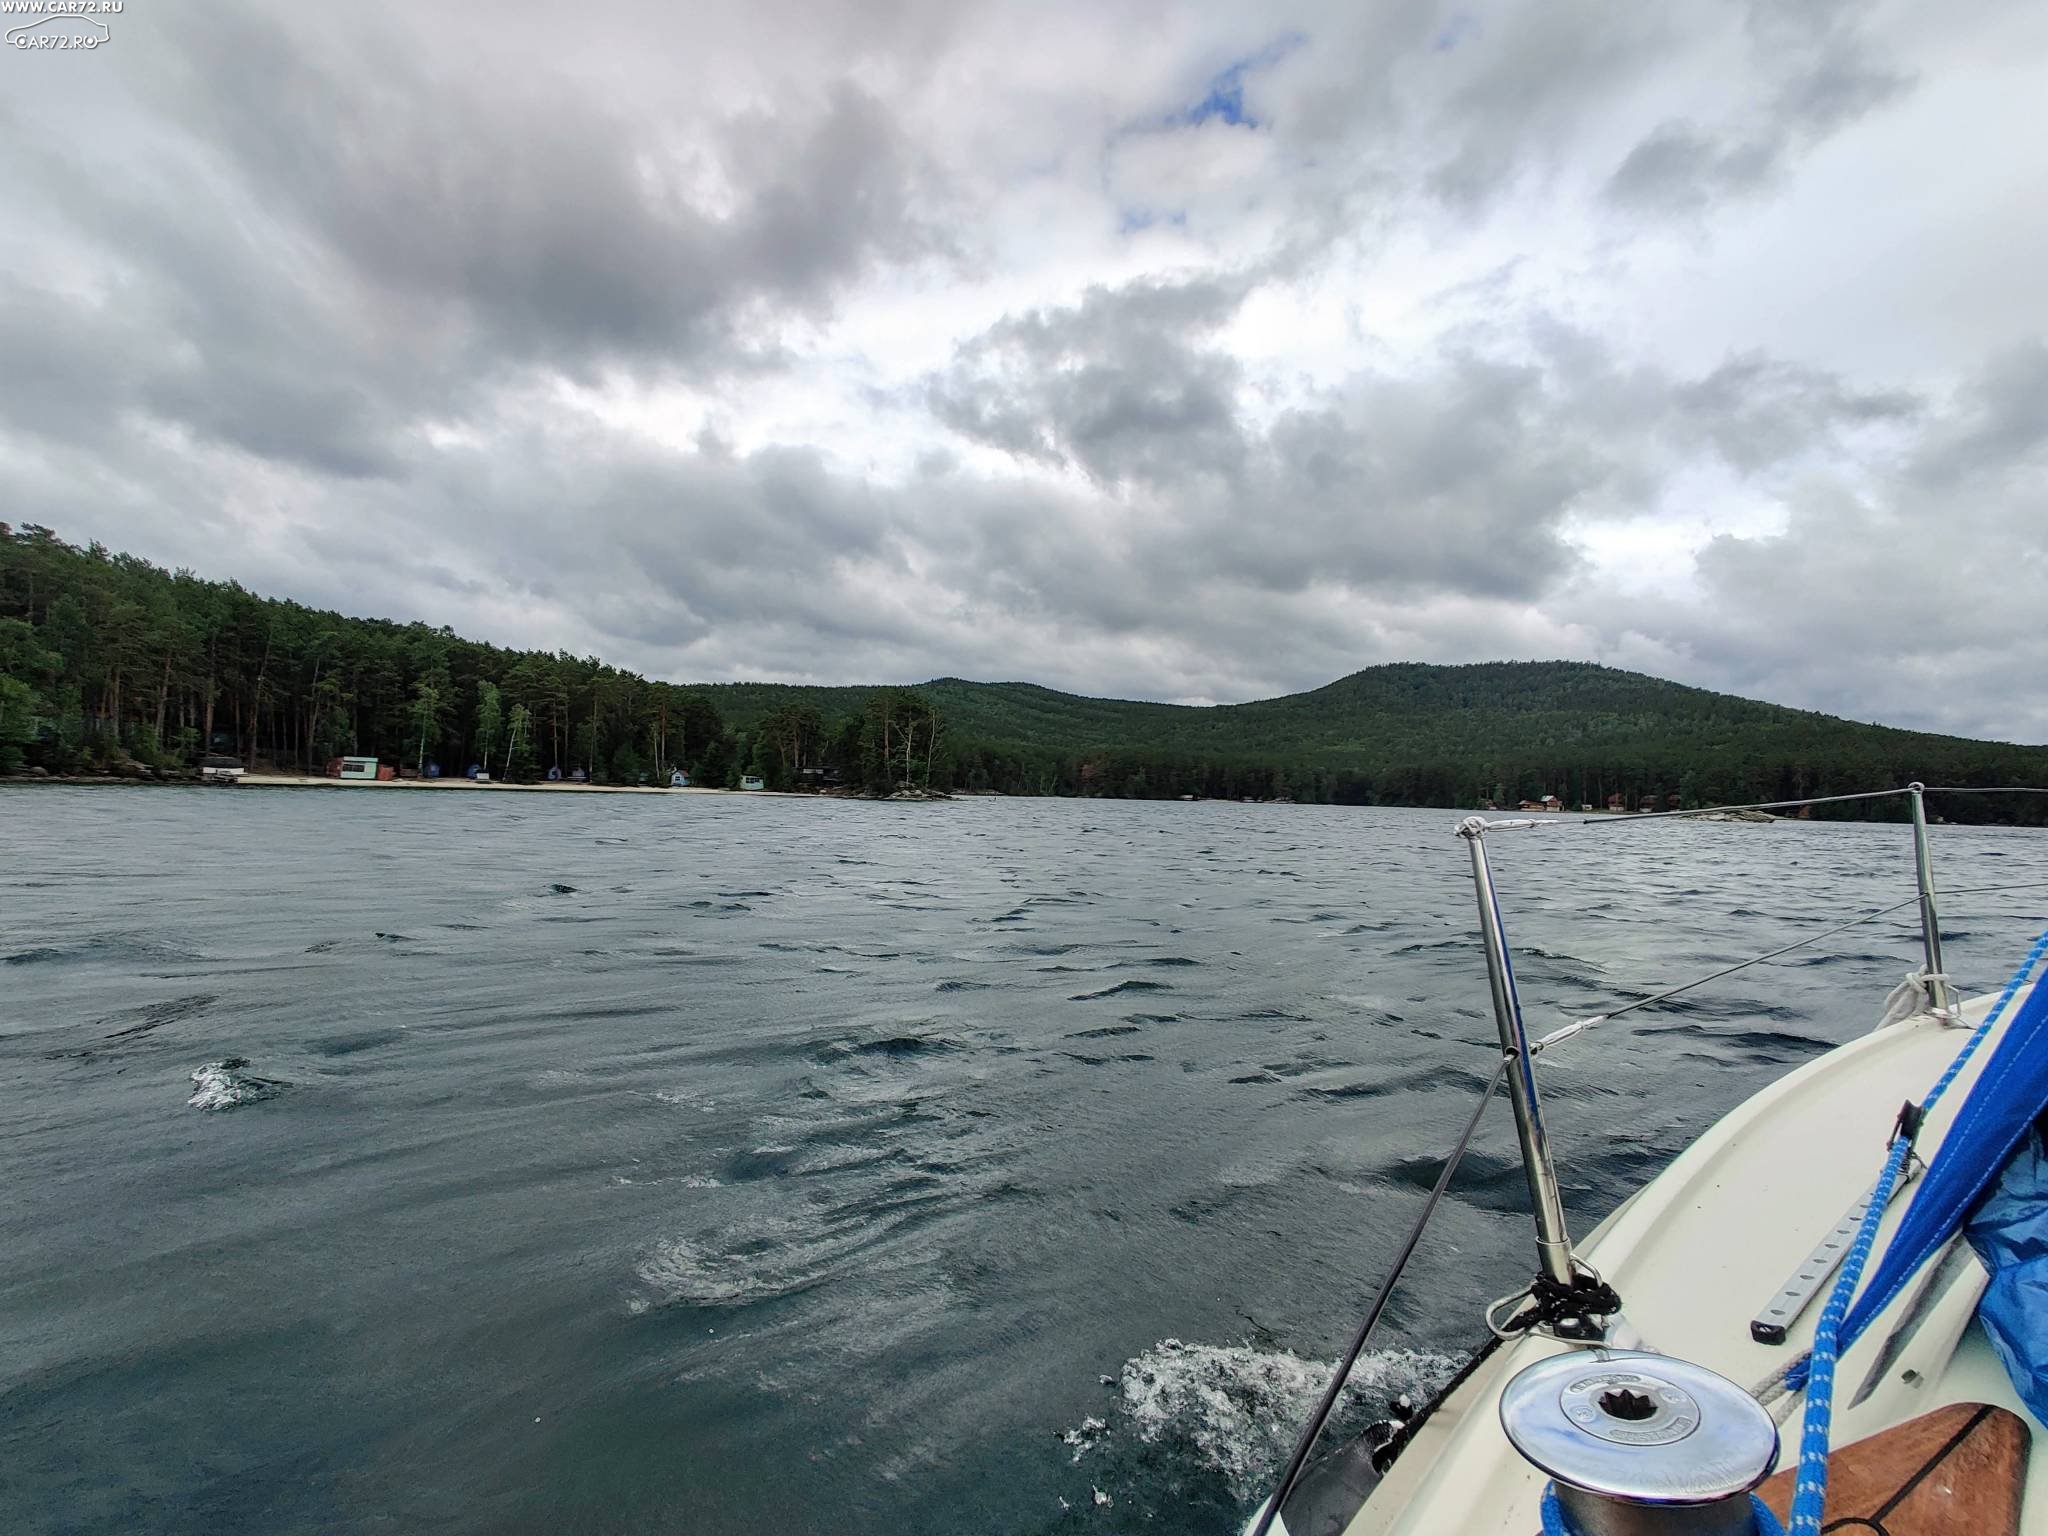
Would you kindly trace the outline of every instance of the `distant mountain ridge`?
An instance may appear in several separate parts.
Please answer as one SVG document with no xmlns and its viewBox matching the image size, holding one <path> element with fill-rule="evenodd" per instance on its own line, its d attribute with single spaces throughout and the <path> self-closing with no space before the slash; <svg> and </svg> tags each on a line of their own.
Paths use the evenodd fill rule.
<svg viewBox="0 0 2048 1536">
<path fill-rule="evenodd" d="M 1558 796 L 1566 805 L 1678 801 L 1686 806 L 1862 791 L 1905 784 L 2048 785 L 2048 750 L 1857 723 L 1581 662 L 1402 663 L 1368 668 L 1303 694 L 1211 707 L 1084 697 L 1028 683 L 937 678 L 917 688 L 759 684 L 677 685 L 566 652 L 518 651 L 462 638 L 448 628 L 322 611 L 93 546 L 72 546 L 41 525 L 0 523 L 0 774 L 188 774 L 203 753 L 312 773 L 340 755 L 374 755 L 415 772 L 475 770 L 513 779 L 582 775 L 599 783 L 669 782 L 892 792 L 906 788 L 1090 797 L 1280 799 L 1452 807 Z M 2048 797 L 1955 796 L 1936 808 L 1956 820 L 2048 821 Z M 1901 807 L 1889 799 L 1830 808 L 1825 814 L 1894 816 Z"/>
<path fill-rule="evenodd" d="M 2048 747 L 1988 742 L 1860 722 L 1730 695 L 1587 662 L 1535 661 L 1447 665 L 1400 663 L 1370 667 L 1308 692 L 1237 704 L 1199 706 L 1092 698 L 1021 682 L 975 682 L 947 676 L 916 686 L 939 710 L 957 755 L 978 750 L 994 764 L 1096 755 L 1108 759 L 1101 773 L 1130 776 L 1126 758 L 1145 774 L 1144 794 L 1158 792 L 1149 764 L 1277 763 L 1357 782 L 1352 791 L 1325 782 L 1317 796 L 1460 804 L 1478 797 L 1560 794 L 1568 803 L 1602 804 L 1609 793 L 1683 795 L 1688 802 L 1828 793 L 1908 782 L 2048 784 Z M 743 683 L 695 685 L 741 731 L 785 705 L 814 708 L 828 719 L 859 711 L 886 688 Z"/>
</svg>

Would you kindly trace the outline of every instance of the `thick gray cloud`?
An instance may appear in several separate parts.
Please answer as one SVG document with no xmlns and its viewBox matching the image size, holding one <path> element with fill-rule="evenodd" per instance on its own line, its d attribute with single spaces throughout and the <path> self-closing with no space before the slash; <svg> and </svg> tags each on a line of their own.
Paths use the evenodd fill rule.
<svg viewBox="0 0 2048 1536">
<path fill-rule="evenodd" d="M 915 155 L 880 102 L 844 79 L 776 110 L 740 110 L 694 130 L 686 153 L 648 153 L 672 122 L 640 101 L 611 100 L 541 71 L 508 82 L 478 71 L 449 74 L 367 27 L 331 27 L 318 39 L 292 33 L 278 11 L 237 11 L 192 34 L 166 101 L 270 218 L 320 243 L 360 287 L 359 301 L 398 323 L 425 322 L 458 343 L 557 367 L 623 357 L 683 364 L 708 351 L 751 344 L 736 328 L 754 301 L 815 312 L 872 261 L 911 257 L 938 238 L 912 212 Z"/>
<path fill-rule="evenodd" d="M 959 361 L 931 389 L 934 414 L 953 429 L 1012 454 L 1049 463 L 1074 465 L 1108 487 L 1133 482 L 1179 485 L 1209 474 L 1233 480 L 1244 472 L 1247 447 L 1238 398 L 1242 369 L 1233 357 L 1208 342 L 1241 304 L 1246 285 L 1208 278 L 1179 284 L 1137 283 L 1121 289 L 1094 288 L 1073 308 L 1009 317 L 961 347 Z"/>
<path fill-rule="evenodd" d="M 286 8 L 163 3 L 125 12 L 92 54 L 1 55 L 0 124 L 21 151 L 0 162 L 0 513 L 316 603 L 440 622 L 507 643 L 574 647 L 675 678 L 1021 676 L 1087 692 L 1218 700 L 1303 688 L 1380 660 L 1580 655 L 1822 709 L 2022 739 L 2048 739 L 2048 640 L 2027 608 L 2045 573 L 2048 225 L 2024 194 L 2048 167 L 2028 123 L 2047 40 L 2019 0 L 1980 0 L 1940 21 L 1894 3 L 1727 7 L 1215 6 L 763 5 L 714 11 L 621 0 L 571 17 L 543 6 Z"/>
<path fill-rule="evenodd" d="M 1633 617 L 1717 669 L 1756 679 L 1779 695 L 1827 698 L 1834 707 L 1864 719 L 1892 716 L 1911 697 L 1913 717 L 1929 727 L 2035 741 L 2048 739 L 2048 706 L 2038 682 L 2045 651 L 2038 631 L 2041 596 L 2048 584 L 2048 437 L 2048 353 L 2037 342 L 1995 359 L 1933 414 L 1886 480 L 1864 495 L 1828 479 L 1810 482 L 1796 491 L 1784 532 L 1761 538 L 1717 537 L 1699 555 L 1704 596 L 1684 612 Z"/>
<path fill-rule="evenodd" d="M 1770 185 L 1794 156 L 1815 146 L 1910 86 L 1910 76 L 1896 65 L 1878 60 L 1862 31 L 1859 7 L 1839 3 L 1789 7 L 1760 3 L 1750 7 L 1748 59 L 1754 71 L 1740 111 L 1724 123 L 1708 125 L 1689 119 L 1664 120 L 1628 154 L 1607 183 L 1606 196 L 1619 206 L 1645 212 L 1696 211 Z"/>
<path fill-rule="evenodd" d="M 309 14 L 223 5 L 196 24 L 137 29 L 133 92 L 150 109 L 130 143 L 59 134 L 12 166 L 8 195 L 45 213 L 54 238 L 81 246 L 119 276 L 86 304 L 29 276 L 0 302 L 0 333 L 37 388 L 35 410 L 72 419 L 123 408 L 252 453 L 344 476 L 392 473 L 400 445 L 426 419 L 461 420 L 509 380 L 536 373 L 587 379 L 613 364 L 703 377 L 775 361 L 776 320 L 826 314 L 839 290 L 877 263 L 909 261 L 943 242 L 914 207 L 924 172 L 885 108 L 850 81 L 831 82 L 774 112 L 757 107 L 716 114 L 675 157 L 647 153 L 654 121 L 544 71 L 516 82 L 420 56 L 394 17 L 336 28 Z M 21 77 L 45 60 L 15 60 Z"/>
</svg>

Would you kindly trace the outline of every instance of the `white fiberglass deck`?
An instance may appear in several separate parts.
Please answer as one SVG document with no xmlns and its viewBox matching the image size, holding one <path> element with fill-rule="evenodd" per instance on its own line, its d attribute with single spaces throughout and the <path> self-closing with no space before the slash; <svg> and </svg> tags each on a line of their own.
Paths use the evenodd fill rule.
<svg viewBox="0 0 2048 1536">
<path fill-rule="evenodd" d="M 1825 1293 L 1813 1302 L 1778 1347 L 1754 1343 L 1747 1324 L 1877 1175 L 1900 1104 L 1921 1098 L 1967 1039 L 1966 1032 L 1921 1016 L 1851 1042 L 1805 1065 L 1731 1112 L 1597 1229 L 1578 1251 L 1622 1294 L 1626 1316 L 1651 1348 L 1705 1365 L 1749 1387 L 1809 1347 Z M 1543 1479 L 1505 1442 L 1496 1413 L 1501 1387 L 1522 1366 L 1564 1347 L 1541 1339 L 1504 1346 L 1424 1424 L 1349 1529 L 1348 1536 L 1443 1536 L 1447 1533 L 1534 1533 Z M 1837 1375 L 1833 1443 L 1837 1448 L 1952 1402 L 1985 1402 L 2018 1412 L 2038 1438 L 2046 1432 L 2019 1400 L 1974 1318 L 1982 1271 L 1975 1267 L 1932 1311 L 1869 1400 L 1849 1406 L 1915 1290 L 1911 1284 L 1843 1357 Z M 1918 1139 L 1918 1153 L 1930 1160 L 1998 1037 L 1994 1033 L 1928 1119 Z M 2046 1457 L 2030 1463 L 2022 1531 L 2048 1534 Z M 1875 1254 L 1880 1254 L 1912 1198 L 1910 1187 L 1889 1209 Z M 1968 1023 L 1980 1023 L 1993 999 L 1987 995 L 1966 1005 Z M 1783 1444 L 1796 1447 L 1801 1399 L 1781 1433 Z"/>
</svg>

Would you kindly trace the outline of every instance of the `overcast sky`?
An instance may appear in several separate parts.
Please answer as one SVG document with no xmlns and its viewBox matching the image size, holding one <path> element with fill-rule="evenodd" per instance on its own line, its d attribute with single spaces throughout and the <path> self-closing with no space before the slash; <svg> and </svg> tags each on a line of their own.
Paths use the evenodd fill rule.
<svg viewBox="0 0 2048 1536">
<path fill-rule="evenodd" d="M 509 645 L 571 648 L 674 680 L 914 681 L 943 673 L 1195 703 L 1294 692 L 1379 661 L 1578 657 L 1860 718 L 2034 742 L 2048 740 L 2048 8 L 2033 0 L 1928 4 L 1248 4 L 714 3 L 207 5 L 128 0 L 98 47 L 0 55 L 0 515 L 349 613 L 424 619 Z"/>
</svg>

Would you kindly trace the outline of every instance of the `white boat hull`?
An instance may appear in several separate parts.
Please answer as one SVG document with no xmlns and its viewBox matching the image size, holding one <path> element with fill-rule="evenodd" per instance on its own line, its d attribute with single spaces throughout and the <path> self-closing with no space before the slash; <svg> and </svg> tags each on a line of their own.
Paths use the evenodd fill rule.
<svg viewBox="0 0 2048 1536">
<path fill-rule="evenodd" d="M 1963 1032 L 1921 1015 L 1841 1046 L 1788 1075 L 1723 1118 L 1579 1245 L 1580 1255 L 1615 1286 L 1645 1346 L 1703 1365 L 1745 1385 L 1762 1382 L 1809 1347 L 1826 1288 L 1774 1347 L 1752 1340 L 1749 1324 L 1878 1173 L 1898 1108 L 1919 1101 L 1963 1044 Z M 1428 1416 L 1350 1526 L 1345 1536 L 1445 1536 L 1445 1532 L 1529 1534 L 1539 1529 L 1543 1477 L 1509 1448 L 1497 1418 L 1500 1389 L 1521 1368 L 1566 1346 L 1527 1337 L 1501 1347 Z M 1852 1403 L 1917 1288 L 1911 1285 L 1841 1358 L 1832 1443 L 1845 1445 L 1953 1402 L 1989 1403 L 2011 1409 L 2039 1436 L 2044 1430 L 2017 1396 L 1974 1317 L 1984 1273 L 1972 1255 L 1967 1270 L 1933 1307 L 1867 1399 Z M 1987 1041 L 1920 1130 L 1918 1152 L 1930 1160 L 1995 1041 Z M 2022 1531 L 2048 1536 L 2048 1471 L 2031 1462 Z M 1910 1203 L 1910 1192 L 1893 1202 L 1879 1235 L 1879 1253 Z M 1967 1022 L 1979 1023 L 1994 999 L 1982 996 L 1966 1005 Z M 1797 1444 L 1796 1404 L 1783 1440 Z"/>
</svg>

